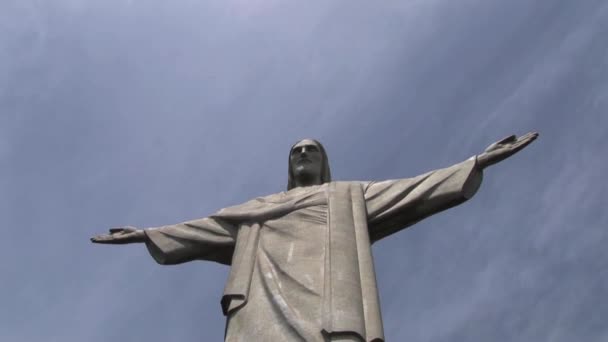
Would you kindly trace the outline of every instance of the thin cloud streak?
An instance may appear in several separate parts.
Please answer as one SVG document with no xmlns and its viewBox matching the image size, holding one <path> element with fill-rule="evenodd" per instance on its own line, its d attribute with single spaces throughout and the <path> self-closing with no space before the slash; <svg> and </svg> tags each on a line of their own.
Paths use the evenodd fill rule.
<svg viewBox="0 0 608 342">
<path fill-rule="evenodd" d="M 607 47 L 608 5 L 601 1 L 532 3 L 528 1 L 395 1 L 382 4 L 336 1 L 313 4 L 266 2 L 183 1 L 178 3 L 130 1 L 93 2 L 66 0 L 51 2 L 17 1 L 0 4 L 0 191 L 0 218 L 5 235 L 0 244 L 0 257 L 11 261 L 0 265 L 2 302 L 0 339 L 8 341 L 222 340 L 224 320 L 218 305 L 228 268 L 203 262 L 173 267 L 156 266 L 142 246 L 118 247 L 92 246 L 87 238 L 115 225 L 158 226 L 203 216 L 253 197 L 285 190 L 288 146 L 302 137 L 318 138 L 327 147 L 335 179 L 382 179 L 406 177 L 464 160 L 506 134 L 540 130 L 541 138 L 526 151 L 488 170 L 480 192 L 469 202 L 378 243 L 374 249 L 388 341 L 540 341 L 604 341 L 608 332 L 601 319 L 608 314 L 606 265 L 606 187 L 601 171 L 606 169 Z"/>
</svg>

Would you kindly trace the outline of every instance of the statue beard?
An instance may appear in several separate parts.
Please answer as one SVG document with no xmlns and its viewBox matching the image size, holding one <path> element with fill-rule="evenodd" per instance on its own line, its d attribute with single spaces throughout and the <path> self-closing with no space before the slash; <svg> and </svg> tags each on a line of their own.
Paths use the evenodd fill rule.
<svg viewBox="0 0 608 342">
<path fill-rule="evenodd" d="M 302 165 L 294 167 L 294 173 L 293 171 L 295 183 L 306 186 L 313 185 L 317 185 L 321 183 L 321 178 L 319 170 L 312 170 L 309 165 Z"/>
</svg>

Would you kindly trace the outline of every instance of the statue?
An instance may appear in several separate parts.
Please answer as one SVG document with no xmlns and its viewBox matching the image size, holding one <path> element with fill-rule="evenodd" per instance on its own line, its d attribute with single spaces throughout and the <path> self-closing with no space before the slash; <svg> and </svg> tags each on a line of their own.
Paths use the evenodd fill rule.
<svg viewBox="0 0 608 342">
<path fill-rule="evenodd" d="M 464 202 L 475 194 L 482 180 L 482 170 L 515 154 L 537 138 L 538 133 L 529 133 L 519 138 L 513 135 L 491 145 L 482 153 L 458 164 L 411 178 L 376 182 L 332 182 L 326 151 L 318 141 L 307 139 L 296 143 L 290 150 L 287 191 L 255 199 L 240 205 L 223 209 L 211 216 L 178 224 L 141 230 L 131 227 L 110 229 L 110 234 L 93 237 L 91 242 L 106 244 L 144 243 L 152 257 L 160 264 L 171 265 L 196 260 L 209 260 L 232 266 L 221 302 L 222 311 L 227 317 L 225 341 L 384 341 L 382 322 L 371 250 L 372 243 L 414 224 L 429 216 Z"/>
</svg>

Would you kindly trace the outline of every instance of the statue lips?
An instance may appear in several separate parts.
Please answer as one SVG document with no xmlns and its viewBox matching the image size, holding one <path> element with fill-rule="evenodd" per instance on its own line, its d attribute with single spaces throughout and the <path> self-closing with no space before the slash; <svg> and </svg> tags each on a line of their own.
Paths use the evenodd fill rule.
<svg viewBox="0 0 608 342">
<path fill-rule="evenodd" d="M 299 158 L 296 163 L 298 165 L 309 164 L 313 162 L 310 159 L 306 158 Z"/>
</svg>

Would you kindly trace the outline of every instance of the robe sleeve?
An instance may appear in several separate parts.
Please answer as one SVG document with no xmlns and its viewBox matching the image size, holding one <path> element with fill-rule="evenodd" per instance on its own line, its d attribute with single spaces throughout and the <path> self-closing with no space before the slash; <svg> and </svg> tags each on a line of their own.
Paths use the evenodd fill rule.
<svg viewBox="0 0 608 342">
<path fill-rule="evenodd" d="M 159 264 L 170 265 L 182 263 L 194 260 L 207 260 L 230 265 L 235 245 L 237 230 L 236 226 L 214 216 L 167 226 L 146 229 L 146 246 L 151 255 Z"/>
<path fill-rule="evenodd" d="M 465 161 L 450 167 L 429 172 L 413 178 L 364 183 L 364 194 L 366 202 L 368 225 L 371 241 L 373 242 L 408 227 L 429 216 L 462 203 L 472 197 L 480 186 L 482 179 L 482 171 L 476 165 L 476 158 L 473 157 Z"/>
</svg>

